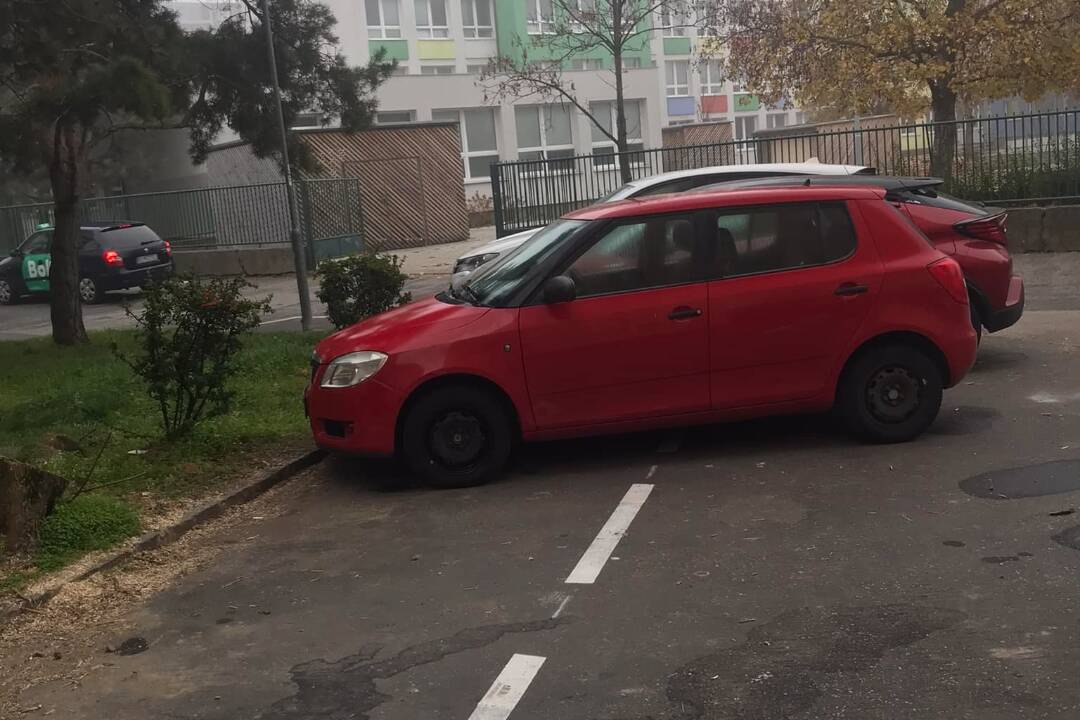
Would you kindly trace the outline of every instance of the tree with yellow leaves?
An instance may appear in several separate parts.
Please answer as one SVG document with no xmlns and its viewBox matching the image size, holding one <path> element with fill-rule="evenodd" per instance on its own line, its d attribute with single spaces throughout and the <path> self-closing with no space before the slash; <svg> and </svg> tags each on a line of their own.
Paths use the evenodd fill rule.
<svg viewBox="0 0 1080 720">
<path fill-rule="evenodd" d="M 930 110 L 934 121 L 956 120 L 958 103 L 1019 96 L 1032 100 L 1048 92 L 1080 90 L 1080 0 L 705 0 L 727 29 L 728 44 L 723 60 L 730 75 L 741 80 L 769 102 L 790 98 L 804 106 L 848 114 L 863 113 L 885 106 L 909 117 Z M 937 130 L 931 162 L 935 174 L 949 176 L 956 145 L 955 125 L 941 125 Z"/>
</svg>

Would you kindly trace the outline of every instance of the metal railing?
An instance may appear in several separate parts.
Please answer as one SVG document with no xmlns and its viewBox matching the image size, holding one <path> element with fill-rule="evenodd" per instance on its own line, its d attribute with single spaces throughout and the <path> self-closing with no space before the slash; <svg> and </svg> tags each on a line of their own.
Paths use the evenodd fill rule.
<svg viewBox="0 0 1080 720">
<path fill-rule="evenodd" d="M 971 200 L 988 200 L 1006 204 L 1080 201 L 1080 108 L 1066 111 L 812 133 L 786 134 L 772 130 L 759 133 L 753 138 L 706 145 L 628 151 L 624 153 L 598 152 L 593 154 L 542 160 L 494 163 L 491 170 L 496 234 L 500 236 L 546 224 L 568 212 L 599 201 L 623 185 L 621 166 L 625 162 L 633 179 L 679 170 L 764 163 L 816 162 L 872 166 L 885 175 L 934 175 L 946 178 L 946 191 Z"/>
<path fill-rule="evenodd" d="M 289 240 L 288 208 L 284 183 L 253 184 L 83 199 L 80 205 L 81 222 L 132 221 L 145 223 L 179 250 L 228 248 L 286 244 Z M 308 243 L 310 259 L 315 260 L 359 250 L 363 247 L 363 222 L 359 182 L 356 178 L 305 179 L 296 183 L 299 202 L 301 228 Z M 39 225 L 53 223 L 52 203 L 0 207 L 0 251 L 9 252 Z"/>
</svg>

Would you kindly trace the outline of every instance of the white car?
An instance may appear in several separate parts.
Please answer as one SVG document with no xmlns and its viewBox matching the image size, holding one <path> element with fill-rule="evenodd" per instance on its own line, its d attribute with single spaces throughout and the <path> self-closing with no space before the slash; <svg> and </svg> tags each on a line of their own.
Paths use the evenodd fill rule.
<svg viewBox="0 0 1080 720">
<path fill-rule="evenodd" d="M 603 203 L 643 196 L 682 192 L 714 183 L 772 177 L 799 175 L 832 175 L 875 174 L 873 167 L 806 162 L 802 163 L 781 163 L 716 166 L 665 173 L 632 181 L 597 202 Z M 501 238 L 473 250 L 457 259 L 453 271 L 453 282 L 458 282 L 484 264 L 519 246 L 543 228 L 537 227 Z"/>
</svg>

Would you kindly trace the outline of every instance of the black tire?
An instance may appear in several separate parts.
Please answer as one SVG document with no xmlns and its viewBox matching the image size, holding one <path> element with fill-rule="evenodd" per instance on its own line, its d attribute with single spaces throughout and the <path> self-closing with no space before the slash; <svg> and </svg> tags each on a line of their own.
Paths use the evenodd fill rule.
<svg viewBox="0 0 1080 720">
<path fill-rule="evenodd" d="M 983 329 L 983 325 L 980 312 L 978 306 L 975 301 L 974 297 L 969 298 L 971 321 L 977 336 L 977 343 L 981 344 L 981 340 Z"/>
<path fill-rule="evenodd" d="M 841 379 L 838 401 L 840 414 L 849 430 L 863 441 L 882 443 L 906 442 L 921 435 L 936 418 L 941 405 L 944 382 L 941 371 L 935 362 L 922 351 L 908 345 L 883 345 L 864 352 L 848 367 Z"/>
<path fill-rule="evenodd" d="M 82 303 L 87 304 L 98 304 L 102 299 L 104 294 L 101 289 L 100 284 L 90 277 L 82 277 L 79 281 L 78 290 Z"/>
<path fill-rule="evenodd" d="M 20 299 L 20 296 L 11 282 L 5 279 L 0 279 L 0 304 L 5 305 L 13 305 L 18 303 Z"/>
<path fill-rule="evenodd" d="M 409 409 L 402 427 L 401 458 L 412 472 L 422 478 L 429 485 L 439 488 L 457 488 L 481 485 L 497 477 L 503 470 L 509 458 L 516 435 L 511 417 L 498 397 L 483 388 L 463 385 L 453 385 L 435 389 L 418 399 Z"/>
</svg>

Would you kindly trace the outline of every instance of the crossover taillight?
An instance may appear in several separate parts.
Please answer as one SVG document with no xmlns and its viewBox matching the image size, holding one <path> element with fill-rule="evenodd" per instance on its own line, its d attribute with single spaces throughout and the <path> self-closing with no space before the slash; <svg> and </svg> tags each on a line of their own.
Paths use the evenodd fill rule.
<svg viewBox="0 0 1080 720">
<path fill-rule="evenodd" d="M 964 305 L 970 304 L 963 272 L 959 264 L 951 258 L 946 257 L 929 264 L 926 268 L 935 279 L 949 294 L 954 300 Z"/>
<path fill-rule="evenodd" d="M 1007 247 L 1006 227 L 1007 213 L 1003 212 L 990 216 L 973 218 L 955 223 L 953 227 L 959 232 L 970 237 L 995 243 Z"/>
<path fill-rule="evenodd" d="M 124 260 L 116 250 L 108 249 L 102 253 L 102 258 L 106 265 L 114 267 L 124 267 Z"/>
<path fill-rule="evenodd" d="M 172 252 L 171 248 L 171 244 L 168 240 L 164 240 L 164 247 L 166 256 L 171 257 Z"/>
</svg>

